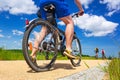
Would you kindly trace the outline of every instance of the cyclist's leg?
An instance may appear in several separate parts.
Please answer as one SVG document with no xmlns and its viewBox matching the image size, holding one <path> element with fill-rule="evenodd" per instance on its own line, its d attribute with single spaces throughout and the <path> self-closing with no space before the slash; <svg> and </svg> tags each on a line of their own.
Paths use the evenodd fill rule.
<svg viewBox="0 0 120 80">
<path fill-rule="evenodd" d="M 66 27 L 65 33 L 66 39 L 66 48 L 70 50 L 71 48 L 72 41 L 74 32 L 74 26 L 73 21 L 71 17 L 72 16 L 68 16 L 66 17 L 60 18 L 60 20 L 61 20 L 65 23 Z"/>
<path fill-rule="evenodd" d="M 98 59 L 98 52 L 96 52 L 96 59 Z"/>
<path fill-rule="evenodd" d="M 41 32 L 40 30 L 39 34 L 35 35 L 35 39 L 32 51 L 31 55 L 33 59 L 34 58 L 36 57 L 36 53 L 38 50 L 39 45 L 42 41 L 47 33 L 47 28 L 46 27 L 42 27 Z"/>
<path fill-rule="evenodd" d="M 66 49 L 64 53 L 66 55 L 70 58 L 77 58 L 75 56 L 71 55 L 72 51 L 72 43 L 74 32 L 74 24 L 71 16 L 67 16 L 59 19 L 61 20 L 65 23 L 66 27 L 65 33 L 66 41 Z"/>
</svg>

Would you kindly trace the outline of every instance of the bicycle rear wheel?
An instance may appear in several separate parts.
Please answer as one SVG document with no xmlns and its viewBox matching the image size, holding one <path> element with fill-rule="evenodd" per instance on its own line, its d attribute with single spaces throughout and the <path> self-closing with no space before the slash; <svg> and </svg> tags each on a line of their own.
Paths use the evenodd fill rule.
<svg viewBox="0 0 120 80">
<path fill-rule="evenodd" d="M 81 61 L 82 55 L 81 45 L 79 40 L 74 34 L 74 37 L 72 43 L 72 54 L 78 58 L 74 59 L 70 59 L 71 62 L 74 67 L 75 67 L 79 66 Z"/>
<path fill-rule="evenodd" d="M 56 59 L 57 55 L 56 43 L 55 34 L 54 28 L 52 28 L 53 26 L 48 22 L 44 20 L 40 19 L 36 19 L 34 20 L 28 25 L 26 30 L 24 34 L 22 45 L 23 53 L 25 59 L 27 63 L 33 70 L 38 72 L 41 71 L 45 71 L 50 69 L 54 63 Z M 36 48 L 37 49 L 36 56 L 36 62 L 34 63 L 31 58 L 30 56 L 32 52 L 33 48 Z M 38 48 L 34 47 L 35 46 L 35 42 L 37 39 L 41 39 L 40 43 Z M 46 31 L 44 31 L 45 33 L 43 34 L 42 30 L 43 28 L 44 27 Z M 45 34 L 44 38 L 42 38 L 42 34 L 43 36 Z"/>
</svg>

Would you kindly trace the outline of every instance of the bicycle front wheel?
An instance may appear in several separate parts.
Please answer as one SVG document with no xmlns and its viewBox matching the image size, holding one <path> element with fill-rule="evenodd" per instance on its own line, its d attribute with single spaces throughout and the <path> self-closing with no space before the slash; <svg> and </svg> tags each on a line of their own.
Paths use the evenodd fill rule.
<svg viewBox="0 0 120 80">
<path fill-rule="evenodd" d="M 72 43 L 72 53 L 75 57 L 76 55 L 76 59 L 70 59 L 71 62 L 74 67 L 75 67 L 79 66 L 81 61 L 82 55 L 81 45 L 79 40 L 74 34 L 74 37 Z"/>
<path fill-rule="evenodd" d="M 54 63 L 56 59 L 57 55 L 56 43 L 55 38 L 54 28 L 52 28 L 53 26 L 48 22 L 44 20 L 40 19 L 36 19 L 34 20 L 28 25 L 26 30 L 24 34 L 22 46 L 23 52 L 24 57 L 27 63 L 33 70 L 38 72 L 41 71 L 45 71 L 50 69 Z M 35 57 L 35 61 L 32 60 L 31 55 L 32 51 L 34 51 L 34 55 L 37 57 Z"/>
</svg>

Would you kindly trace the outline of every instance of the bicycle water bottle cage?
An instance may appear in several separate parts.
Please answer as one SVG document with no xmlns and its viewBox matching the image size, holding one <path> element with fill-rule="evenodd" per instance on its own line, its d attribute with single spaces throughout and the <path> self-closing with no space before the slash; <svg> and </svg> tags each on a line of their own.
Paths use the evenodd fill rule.
<svg viewBox="0 0 120 80">
<path fill-rule="evenodd" d="M 56 26 L 55 13 L 55 6 L 53 4 L 49 4 L 50 5 L 46 5 L 44 8 L 45 12 L 46 10 L 46 15 L 47 21 L 51 23 L 51 24 Z"/>
</svg>

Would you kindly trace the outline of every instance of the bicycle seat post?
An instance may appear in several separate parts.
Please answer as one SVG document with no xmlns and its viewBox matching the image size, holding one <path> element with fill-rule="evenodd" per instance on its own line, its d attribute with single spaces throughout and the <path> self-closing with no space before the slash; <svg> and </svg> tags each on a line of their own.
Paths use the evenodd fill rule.
<svg viewBox="0 0 120 80">
<path fill-rule="evenodd" d="M 55 6 L 53 4 L 49 4 L 49 5 L 44 6 L 44 10 L 47 12 L 46 15 L 47 21 L 50 22 L 53 26 L 57 27 L 57 25 L 55 13 Z M 62 35 L 61 37 L 60 32 L 57 28 L 56 31 L 56 32 L 58 35 L 57 40 L 58 38 L 58 43 L 60 43 L 62 39 Z"/>
</svg>

